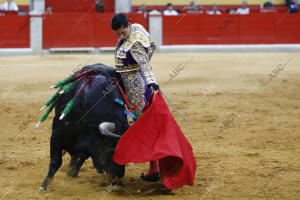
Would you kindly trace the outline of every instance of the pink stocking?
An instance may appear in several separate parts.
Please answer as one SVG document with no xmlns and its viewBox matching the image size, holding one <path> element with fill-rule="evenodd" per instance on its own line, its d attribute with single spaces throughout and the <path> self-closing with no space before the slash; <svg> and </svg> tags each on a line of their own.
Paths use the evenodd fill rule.
<svg viewBox="0 0 300 200">
<path fill-rule="evenodd" d="M 150 167 L 148 173 L 144 176 L 148 176 L 152 174 L 157 173 L 159 172 L 158 163 L 157 159 L 156 161 L 150 161 Z"/>
</svg>

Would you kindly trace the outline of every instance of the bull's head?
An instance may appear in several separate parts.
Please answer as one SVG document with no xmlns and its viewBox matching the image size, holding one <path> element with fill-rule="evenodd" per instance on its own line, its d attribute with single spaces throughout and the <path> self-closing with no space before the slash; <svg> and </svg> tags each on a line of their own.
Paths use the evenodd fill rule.
<svg viewBox="0 0 300 200">
<path fill-rule="evenodd" d="M 119 184 L 122 185 L 122 178 L 124 175 L 125 171 L 125 167 L 124 165 L 120 165 L 114 162 L 113 160 L 113 156 L 118 140 L 121 136 L 121 135 L 116 134 L 118 128 L 115 123 L 111 122 L 102 122 L 99 126 L 100 133 L 106 137 L 101 137 L 101 139 L 96 141 L 98 143 L 96 144 L 97 148 L 95 152 L 94 151 L 94 156 L 92 156 L 94 166 L 95 166 L 98 172 L 104 174 L 109 182 L 111 182 L 112 186 L 115 186 Z"/>
<path fill-rule="evenodd" d="M 99 129 L 101 133 L 102 134 L 106 136 L 119 138 L 122 136 L 113 133 L 113 132 L 115 129 L 115 123 L 109 122 L 103 122 L 99 125 Z"/>
</svg>

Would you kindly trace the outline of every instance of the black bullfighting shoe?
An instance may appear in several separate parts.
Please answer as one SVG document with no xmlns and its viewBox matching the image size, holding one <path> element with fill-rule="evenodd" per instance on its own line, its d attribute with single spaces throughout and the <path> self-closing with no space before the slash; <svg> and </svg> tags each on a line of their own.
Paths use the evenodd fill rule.
<svg viewBox="0 0 300 200">
<path fill-rule="evenodd" d="M 155 182 L 160 181 L 161 177 L 159 172 L 155 173 L 154 173 L 150 175 L 146 176 L 145 177 L 143 172 L 139 178 L 139 180 L 151 182 Z"/>
</svg>

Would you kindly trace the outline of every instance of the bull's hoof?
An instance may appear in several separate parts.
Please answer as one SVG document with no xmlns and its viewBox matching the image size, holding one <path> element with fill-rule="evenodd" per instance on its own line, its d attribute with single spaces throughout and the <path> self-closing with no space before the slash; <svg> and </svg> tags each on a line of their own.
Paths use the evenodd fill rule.
<svg viewBox="0 0 300 200">
<path fill-rule="evenodd" d="M 160 178 L 160 173 L 154 173 L 150 175 L 146 176 L 145 177 L 143 172 L 139 178 L 139 180 L 151 182 L 155 182 L 160 181 L 161 177 Z"/>
<path fill-rule="evenodd" d="M 39 192 L 48 191 L 49 189 L 49 187 L 41 186 L 39 188 Z"/>
<path fill-rule="evenodd" d="M 75 170 L 71 168 L 71 169 L 68 170 L 67 173 L 68 176 L 74 178 L 78 176 L 78 172 Z"/>
<path fill-rule="evenodd" d="M 103 170 L 101 169 L 96 169 L 98 173 L 103 174 Z"/>
<path fill-rule="evenodd" d="M 123 190 L 125 189 L 125 187 L 122 181 L 114 181 L 116 182 L 112 182 L 111 185 L 111 189 L 112 191 Z"/>
</svg>

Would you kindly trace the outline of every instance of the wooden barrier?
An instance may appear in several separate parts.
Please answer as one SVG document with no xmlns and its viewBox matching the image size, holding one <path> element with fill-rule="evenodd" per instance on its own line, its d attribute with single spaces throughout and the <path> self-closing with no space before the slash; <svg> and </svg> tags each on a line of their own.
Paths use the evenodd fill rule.
<svg viewBox="0 0 300 200">
<path fill-rule="evenodd" d="M 119 37 L 114 33 L 111 29 L 110 21 L 114 14 L 115 13 L 89 13 L 83 12 L 81 13 L 57 13 L 50 15 L 44 15 L 43 26 L 43 49 L 55 48 L 78 47 L 110 47 L 115 46 Z M 127 15 L 129 19 L 132 23 L 141 23 L 147 30 L 148 26 L 147 18 L 146 20 L 143 14 L 137 14 L 133 13 Z"/>
<path fill-rule="evenodd" d="M 8 16 L 0 16 L 0 25 L 1 23 L 0 30 L 0 48 L 29 48 L 30 46 L 30 34 L 29 30 L 30 30 L 29 20 L 29 16 L 28 16 L 6 15 Z"/>
<path fill-rule="evenodd" d="M 197 14 L 173 16 L 163 16 L 163 45 L 207 44 L 300 44 L 300 14 L 276 13 L 260 13 L 262 14 L 240 15 L 205 15 Z M 57 13 L 43 16 L 43 49 L 56 48 L 97 47 L 112 47 L 116 45 L 118 37 L 111 29 L 110 25 L 110 21 L 114 13 L 69 12 L 71 13 Z M 1 26 L 0 30 L 0 48 L 30 48 L 30 33 L 29 16 L 20 16 L 9 15 L 0 17 Z M 134 23 L 140 23 L 148 30 L 148 20 L 144 18 L 144 14 L 138 14 L 132 13 L 127 16 Z"/>
</svg>

